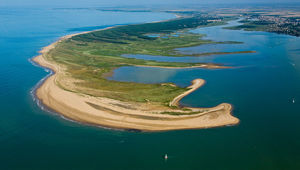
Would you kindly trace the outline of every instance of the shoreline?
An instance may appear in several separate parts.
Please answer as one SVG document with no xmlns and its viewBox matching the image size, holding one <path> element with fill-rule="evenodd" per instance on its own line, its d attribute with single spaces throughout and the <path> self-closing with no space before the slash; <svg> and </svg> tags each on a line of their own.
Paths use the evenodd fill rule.
<svg viewBox="0 0 300 170">
<path fill-rule="evenodd" d="M 179 102 L 181 99 L 195 91 L 205 84 L 205 80 L 201 79 L 195 79 L 192 81 L 192 85 L 191 85 L 188 87 L 187 87 L 189 90 L 179 95 L 172 100 L 169 104 L 170 107 L 174 106 L 178 107 L 179 106 Z"/>
<path fill-rule="evenodd" d="M 219 69 L 232 68 L 234 67 L 229 66 L 215 65 L 204 64 L 196 66 L 180 67 L 164 66 L 156 66 L 140 65 L 132 65 L 130 66 L 137 67 L 141 67 L 156 68 L 174 69 L 189 69 L 198 68 L 213 69 Z"/>
<path fill-rule="evenodd" d="M 122 106 L 132 106 L 134 103 L 123 102 L 111 99 L 99 97 L 94 97 L 83 94 L 79 94 L 61 89 L 56 83 L 58 75 L 63 73 L 62 69 L 60 66 L 50 62 L 43 57 L 60 42 L 77 35 L 88 33 L 94 31 L 88 31 L 64 36 L 55 42 L 43 48 L 38 56 L 31 59 L 40 66 L 51 71 L 37 87 L 34 93 L 39 102 L 54 111 L 69 119 L 82 123 L 106 127 L 121 129 L 144 131 L 161 131 L 185 129 L 196 129 L 238 124 L 240 120 L 231 115 L 232 107 L 230 104 L 224 103 L 212 108 L 186 108 L 200 113 L 188 115 L 175 115 L 162 114 L 160 113 L 172 111 L 184 113 L 185 111 L 173 109 L 161 110 L 145 110 L 144 107 L 150 107 L 146 104 L 137 104 L 139 108 L 129 109 L 126 107 L 119 107 Z M 186 94 L 185 93 L 180 95 L 181 96 L 177 103 L 184 97 L 200 87 L 195 88 L 192 88 L 193 90 Z M 107 30 L 114 27 L 108 27 Z M 72 102 L 68 100 L 72 98 Z"/>
</svg>

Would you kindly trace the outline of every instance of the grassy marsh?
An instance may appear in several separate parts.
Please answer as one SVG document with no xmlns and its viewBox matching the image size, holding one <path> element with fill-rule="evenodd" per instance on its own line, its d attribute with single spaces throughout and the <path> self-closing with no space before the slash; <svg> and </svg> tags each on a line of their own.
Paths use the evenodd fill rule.
<svg viewBox="0 0 300 170">
<path fill-rule="evenodd" d="M 128 82 L 122 82 L 107 80 L 105 76 L 113 71 L 113 69 L 124 66 L 136 65 L 143 66 L 178 67 L 184 67 L 199 66 L 203 64 L 214 64 L 208 63 L 190 63 L 160 62 L 129 58 L 122 57 L 123 54 L 140 54 L 169 56 L 182 57 L 186 55 L 176 52 L 176 48 L 188 47 L 214 43 L 227 43 L 225 42 L 216 42 L 201 39 L 203 35 L 191 33 L 186 30 L 190 29 L 200 27 L 224 24 L 224 20 L 220 22 L 209 22 L 213 18 L 197 17 L 189 17 L 160 22 L 123 26 L 119 26 L 112 28 L 78 35 L 58 43 L 56 47 L 48 52 L 46 56 L 48 60 L 58 63 L 66 68 L 66 74 L 79 81 L 74 82 L 76 88 L 71 88 L 63 83 L 59 83 L 64 89 L 68 89 L 77 92 L 94 96 L 98 96 L 116 99 L 121 101 L 151 103 L 167 106 L 172 99 L 187 90 L 186 88 L 178 87 L 170 83 L 158 84 L 147 84 Z M 158 34 L 163 36 L 157 37 L 149 37 L 148 34 Z M 179 31 L 178 36 L 171 36 Z M 193 56 L 199 56 L 202 54 L 193 54 Z M 235 42 L 226 42 L 230 44 Z"/>
</svg>

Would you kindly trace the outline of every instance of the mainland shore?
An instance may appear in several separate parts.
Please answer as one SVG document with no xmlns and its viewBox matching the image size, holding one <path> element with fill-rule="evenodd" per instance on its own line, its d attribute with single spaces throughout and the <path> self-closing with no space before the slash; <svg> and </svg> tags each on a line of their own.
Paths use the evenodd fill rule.
<svg viewBox="0 0 300 170">
<path fill-rule="evenodd" d="M 47 60 L 46 57 L 47 53 L 59 43 L 76 35 L 83 34 L 89 32 L 84 32 L 65 36 L 41 50 L 39 55 L 33 58 L 33 61 L 43 67 L 51 69 L 54 73 L 44 81 L 36 91 L 36 96 L 41 102 L 41 103 L 68 118 L 83 123 L 108 127 L 123 129 L 147 131 L 163 131 L 185 129 L 195 129 L 215 127 L 238 124 L 240 120 L 232 115 L 232 107 L 229 103 L 224 103 L 212 108 L 197 108 L 185 107 L 186 111 L 179 108 L 163 107 L 157 107 L 147 103 L 139 103 L 127 102 L 101 97 L 96 97 L 66 90 L 60 87 L 58 81 L 67 76 L 64 71 L 64 68 L 58 64 Z M 201 87 L 206 82 L 201 79 L 197 79 L 192 82 L 192 85 L 187 88 L 190 89 L 173 99 L 170 103 L 170 106 L 178 106 L 179 101 L 184 97 Z M 179 115 L 165 114 L 170 112 L 175 113 L 182 113 Z M 208 65 L 203 65 L 204 68 L 209 68 Z"/>
</svg>

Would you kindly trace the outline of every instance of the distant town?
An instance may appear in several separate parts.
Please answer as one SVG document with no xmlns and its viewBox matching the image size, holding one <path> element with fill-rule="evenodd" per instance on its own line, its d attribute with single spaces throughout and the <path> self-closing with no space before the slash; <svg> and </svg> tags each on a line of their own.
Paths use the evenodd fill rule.
<svg viewBox="0 0 300 170">
<path fill-rule="evenodd" d="M 206 8 L 196 7 L 194 8 L 180 9 L 166 10 L 159 8 L 151 10 L 147 8 L 136 9 L 136 8 L 131 9 L 115 8 L 97 8 L 97 10 L 107 11 L 134 12 L 144 12 L 148 11 L 163 12 L 172 13 L 178 16 L 201 16 L 201 18 L 206 18 L 207 22 L 211 22 L 220 24 L 224 24 L 224 21 L 232 19 L 243 18 L 242 25 L 229 28 L 230 29 L 243 29 L 247 31 L 261 31 L 272 32 L 282 34 L 286 34 L 294 36 L 300 36 L 300 9 L 286 9 L 266 7 L 246 8 Z"/>
<path fill-rule="evenodd" d="M 247 18 L 243 21 L 244 25 L 237 27 L 244 28 L 250 30 L 258 30 L 272 32 L 283 34 L 286 34 L 296 36 L 300 36 L 300 16 L 298 17 L 289 17 L 274 15 L 275 16 L 269 15 L 245 14 L 244 17 Z"/>
</svg>

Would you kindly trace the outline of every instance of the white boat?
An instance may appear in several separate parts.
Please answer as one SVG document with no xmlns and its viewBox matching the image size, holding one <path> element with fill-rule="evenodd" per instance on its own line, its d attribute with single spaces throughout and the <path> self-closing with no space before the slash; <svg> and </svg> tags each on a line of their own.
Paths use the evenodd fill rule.
<svg viewBox="0 0 300 170">
<path fill-rule="evenodd" d="M 165 154 L 164 159 L 167 160 L 168 158 L 167 154 Z"/>
</svg>

